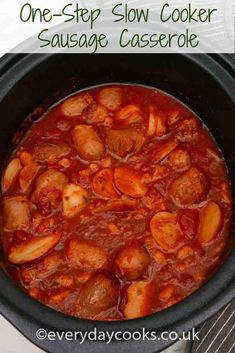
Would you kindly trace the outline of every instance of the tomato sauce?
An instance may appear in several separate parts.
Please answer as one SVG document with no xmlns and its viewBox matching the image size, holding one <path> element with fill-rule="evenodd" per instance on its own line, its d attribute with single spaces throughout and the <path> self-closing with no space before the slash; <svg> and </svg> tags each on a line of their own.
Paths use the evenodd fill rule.
<svg viewBox="0 0 235 353">
<path fill-rule="evenodd" d="M 230 184 L 223 156 L 209 132 L 196 115 L 178 100 L 158 90 L 133 85 L 108 85 L 89 89 L 66 98 L 51 108 L 37 121 L 30 128 L 11 157 L 2 177 L 2 240 L 5 256 L 6 269 L 21 288 L 38 301 L 68 315 L 98 320 L 122 320 L 145 316 L 164 309 L 182 300 L 200 287 L 209 278 L 219 265 L 227 241 L 231 207 Z"/>
</svg>

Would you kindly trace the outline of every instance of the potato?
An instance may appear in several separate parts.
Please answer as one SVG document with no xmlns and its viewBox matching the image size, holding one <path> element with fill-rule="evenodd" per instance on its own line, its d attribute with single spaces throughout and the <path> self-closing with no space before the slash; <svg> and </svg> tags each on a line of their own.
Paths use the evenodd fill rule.
<svg viewBox="0 0 235 353">
<path fill-rule="evenodd" d="M 77 151 L 82 160 L 92 161 L 101 159 L 104 153 L 104 146 L 98 134 L 93 127 L 89 125 L 82 124 L 80 125 L 76 125 L 72 132 L 72 137 Z"/>
<path fill-rule="evenodd" d="M 38 200 L 41 191 L 46 188 L 54 189 L 62 191 L 65 186 L 68 182 L 68 179 L 66 175 L 58 171 L 53 169 L 49 169 L 40 175 L 39 176 L 36 180 L 35 186 L 35 190 L 32 196 L 32 198 L 33 202 Z"/>
<path fill-rule="evenodd" d="M 114 200 L 104 205 L 94 209 L 94 213 L 109 212 L 126 212 L 135 211 L 137 207 L 137 202 L 136 200 L 128 199 L 117 199 L 119 200 Z"/>
<path fill-rule="evenodd" d="M 10 262 L 17 265 L 27 263 L 33 261 L 34 261 L 44 255 L 50 250 L 59 242 L 61 235 L 62 234 L 51 234 L 53 235 L 48 235 L 41 237 L 34 237 L 26 241 L 20 245 L 18 246 L 13 247 L 10 251 L 8 258 L 9 262 Z"/>
<path fill-rule="evenodd" d="M 98 246 L 92 243 L 91 241 L 73 239 L 69 241 L 67 252 L 67 258 L 72 264 L 80 267 L 87 270 L 95 270 L 105 268 L 107 264 L 108 260 L 108 256 L 105 250 Z"/>
<path fill-rule="evenodd" d="M 113 274 L 107 271 L 101 271 L 92 276 L 83 286 L 79 294 L 78 299 L 77 312 L 78 316 L 84 318 L 91 319 L 105 311 L 111 308 L 116 306 L 118 304 L 119 290 L 119 285 L 118 281 Z"/>
<path fill-rule="evenodd" d="M 86 190 L 80 186 L 75 184 L 69 183 L 64 188 L 62 193 L 63 207 L 63 216 L 67 218 L 71 218 L 75 216 L 82 211 L 87 204 L 88 200 L 88 194 Z"/>
<path fill-rule="evenodd" d="M 61 111 L 65 116 L 70 117 L 80 116 L 83 112 L 93 101 L 93 97 L 88 93 L 83 93 L 76 95 L 64 101 L 61 106 Z"/>
<path fill-rule="evenodd" d="M 176 126 L 176 131 L 178 140 L 182 142 L 188 142 L 194 138 L 197 134 L 201 126 L 200 125 L 200 120 L 193 117 L 189 117 L 191 118 L 186 118 L 180 121 Z"/>
<path fill-rule="evenodd" d="M 134 129 L 129 128 L 127 129 L 116 129 L 118 130 L 111 129 L 107 129 L 106 132 L 106 143 L 110 152 L 115 155 L 122 158 L 126 157 L 129 155 L 137 153 L 140 151 L 144 143 L 145 139 L 142 133 Z"/>
<path fill-rule="evenodd" d="M 180 227 L 178 222 L 178 218 L 176 214 L 168 212 L 157 212 L 153 217 L 150 222 L 150 229 L 153 237 L 157 243 L 163 250 L 168 251 L 174 251 L 178 246 L 182 238 Z"/>
<path fill-rule="evenodd" d="M 213 240 L 218 233 L 222 226 L 222 213 L 219 206 L 215 202 L 211 201 L 210 201 L 201 209 L 200 214 L 200 223 L 198 235 L 198 240 L 201 244 L 205 244 Z"/>
<path fill-rule="evenodd" d="M 105 198 L 114 198 L 114 199 L 118 197 L 118 194 L 114 187 L 113 172 L 110 168 L 105 168 L 96 173 L 93 179 L 92 183 L 94 192 L 99 195 Z"/>
<path fill-rule="evenodd" d="M 122 89 L 118 87 L 105 87 L 107 88 L 103 88 L 99 93 L 98 100 L 100 104 L 101 104 L 108 109 L 112 111 L 115 111 L 119 109 L 121 105 L 122 101 Z"/>
<path fill-rule="evenodd" d="M 129 124 L 141 122 L 142 118 L 140 109 L 137 105 L 133 104 L 129 104 L 124 107 L 117 113 L 116 118 L 118 120 L 121 122 Z"/>
<path fill-rule="evenodd" d="M 9 190 L 10 188 L 16 180 L 17 177 L 22 167 L 20 160 L 21 159 L 15 158 L 12 160 L 11 160 L 6 169 L 3 175 L 2 184 L 2 191 L 3 193 Z"/>
<path fill-rule="evenodd" d="M 122 248 L 118 253 L 115 259 L 115 264 L 121 277 L 126 280 L 135 280 L 142 276 L 146 271 L 150 262 L 149 254 L 143 246 L 139 244 L 133 244 L 131 245 L 127 245 Z"/>
<path fill-rule="evenodd" d="M 168 158 L 168 162 L 171 167 L 175 170 L 180 172 L 181 171 L 185 171 L 189 169 L 190 168 L 191 160 L 190 154 L 185 150 L 181 149 L 178 149 L 171 152 Z"/>
<path fill-rule="evenodd" d="M 34 145 L 33 152 L 33 158 L 35 161 L 44 162 L 49 162 L 53 163 L 57 160 L 70 154 L 71 151 L 71 147 L 65 142 L 60 140 L 47 140 L 45 141 L 39 141 Z"/>
<path fill-rule="evenodd" d="M 34 181 L 35 178 L 40 168 L 40 166 L 36 163 L 30 163 L 32 164 L 25 165 L 21 170 L 19 174 L 19 184 L 21 189 L 23 193 L 28 191 Z"/>
<path fill-rule="evenodd" d="M 209 189 L 209 184 L 207 178 L 203 172 L 196 168 L 192 167 L 184 174 L 177 179 L 172 182 L 169 188 L 169 194 L 173 200 L 176 204 L 185 206 L 197 204 L 203 201 L 208 193 Z"/>
<path fill-rule="evenodd" d="M 153 156 L 153 160 L 156 164 L 165 158 L 177 147 L 178 143 L 178 142 L 174 140 L 170 140 L 170 141 L 162 143 L 159 143 L 159 144 L 155 150 L 154 149 Z"/>
<path fill-rule="evenodd" d="M 14 196 L 10 197 L 4 197 L 3 202 L 3 226 L 5 231 L 27 230 L 29 228 L 31 220 L 31 216 L 30 205 L 28 198 L 25 196 Z"/>
<path fill-rule="evenodd" d="M 125 318 L 129 319 L 133 319 L 148 315 L 150 315 L 152 311 L 151 306 L 153 298 L 153 286 L 151 282 L 139 281 L 131 284 L 128 288 L 126 293 L 127 299 L 123 309 L 123 312 L 125 316 Z"/>
<path fill-rule="evenodd" d="M 137 171 L 125 166 L 119 166 L 121 167 L 116 167 L 114 171 L 114 181 L 117 188 L 123 193 L 129 196 L 138 198 L 143 196 L 147 193 L 148 189 L 147 186 L 141 181 L 142 175 Z"/>
<path fill-rule="evenodd" d="M 164 136 L 168 131 L 166 116 L 154 106 L 150 106 L 149 109 L 149 122 L 147 134 L 150 136 L 153 135 L 160 137 Z"/>
</svg>

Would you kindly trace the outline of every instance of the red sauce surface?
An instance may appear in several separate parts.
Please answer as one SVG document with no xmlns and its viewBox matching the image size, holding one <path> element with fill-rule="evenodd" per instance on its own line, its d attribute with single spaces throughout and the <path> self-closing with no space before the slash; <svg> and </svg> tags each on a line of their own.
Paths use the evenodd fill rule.
<svg viewBox="0 0 235 353">
<path fill-rule="evenodd" d="M 219 264 L 227 239 L 231 208 L 230 185 L 223 157 L 208 131 L 195 114 L 177 100 L 159 91 L 136 86 L 105 86 L 81 92 L 59 103 L 44 114 L 41 119 L 34 123 L 12 156 L 2 178 L 3 206 L 2 238 L 7 269 L 20 286 L 35 299 L 57 310 L 70 315 L 100 320 L 121 320 L 144 316 L 159 311 L 180 301 L 197 289 L 207 280 Z"/>
</svg>

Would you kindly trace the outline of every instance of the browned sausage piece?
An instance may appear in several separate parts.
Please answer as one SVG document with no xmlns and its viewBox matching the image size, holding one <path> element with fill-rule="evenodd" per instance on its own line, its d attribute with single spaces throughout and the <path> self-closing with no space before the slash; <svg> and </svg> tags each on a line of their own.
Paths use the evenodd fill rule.
<svg viewBox="0 0 235 353">
<path fill-rule="evenodd" d="M 115 264 L 121 277 L 127 280 L 135 280 L 142 276 L 146 271 L 150 262 L 149 254 L 143 246 L 139 244 L 133 244 L 131 245 L 127 245 L 122 248 L 118 253 L 115 259 Z"/>
<path fill-rule="evenodd" d="M 83 240 L 71 239 L 68 245 L 67 254 L 68 259 L 71 263 L 80 267 L 84 269 L 91 270 L 106 268 L 108 260 L 108 256 L 105 250 L 89 241 Z"/>
<path fill-rule="evenodd" d="M 138 153 L 142 147 L 144 143 L 145 139 L 143 134 L 135 129 L 127 128 L 129 129 L 116 129 L 118 130 L 111 129 L 107 129 L 106 132 L 106 143 L 110 152 L 115 155 L 122 158 L 132 154 Z"/>
<path fill-rule="evenodd" d="M 106 87 L 108 88 L 103 88 L 99 93 L 98 99 L 100 104 L 101 104 L 108 109 L 112 111 L 115 111 L 119 109 L 121 105 L 122 101 L 122 89 L 118 87 Z"/>
<path fill-rule="evenodd" d="M 25 230 L 29 228 L 31 219 L 30 204 L 29 199 L 25 196 L 13 196 L 11 197 L 5 197 L 3 200 L 3 220 L 4 230 L 9 231 L 22 230 L 20 229 Z"/>
<path fill-rule="evenodd" d="M 98 134 L 93 127 L 89 125 L 81 124 L 82 125 L 78 125 L 73 129 L 72 133 L 72 137 L 77 151 L 78 151 L 79 156 L 84 160 L 91 161 L 93 161 L 101 159 L 104 153 L 104 146 Z"/>
<path fill-rule="evenodd" d="M 200 203 L 204 200 L 209 190 L 209 184 L 207 178 L 203 172 L 196 168 L 192 167 L 184 174 L 177 179 L 173 181 L 169 188 L 169 194 L 175 203 L 181 205 L 191 205 Z"/>
<path fill-rule="evenodd" d="M 93 318 L 104 311 L 116 306 L 118 302 L 119 290 L 119 285 L 118 281 L 113 274 L 107 271 L 102 271 L 92 276 L 83 286 L 81 290 L 78 298 L 77 313 L 80 317 L 89 319 Z"/>
<path fill-rule="evenodd" d="M 52 163 L 61 158 L 66 156 L 71 153 L 71 148 L 66 142 L 59 140 L 47 140 L 45 141 L 39 141 L 34 145 L 33 152 L 33 158 L 35 161 L 46 162 L 50 162 Z"/>
</svg>

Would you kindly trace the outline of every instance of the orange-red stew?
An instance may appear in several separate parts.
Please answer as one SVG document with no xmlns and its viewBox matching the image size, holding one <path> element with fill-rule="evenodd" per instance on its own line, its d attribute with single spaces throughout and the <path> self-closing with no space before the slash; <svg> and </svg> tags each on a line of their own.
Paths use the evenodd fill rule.
<svg viewBox="0 0 235 353">
<path fill-rule="evenodd" d="M 141 317 L 159 311 L 180 301 L 201 286 L 218 266 L 226 243 L 231 209 L 230 185 L 224 160 L 214 141 L 197 116 L 182 104 L 164 93 L 138 86 L 118 85 L 98 87 L 76 94 L 53 107 L 38 121 L 34 123 L 10 159 L 2 178 L 2 238 L 8 271 L 30 296 L 47 305 L 69 315 L 100 320 L 120 320 Z"/>
</svg>

